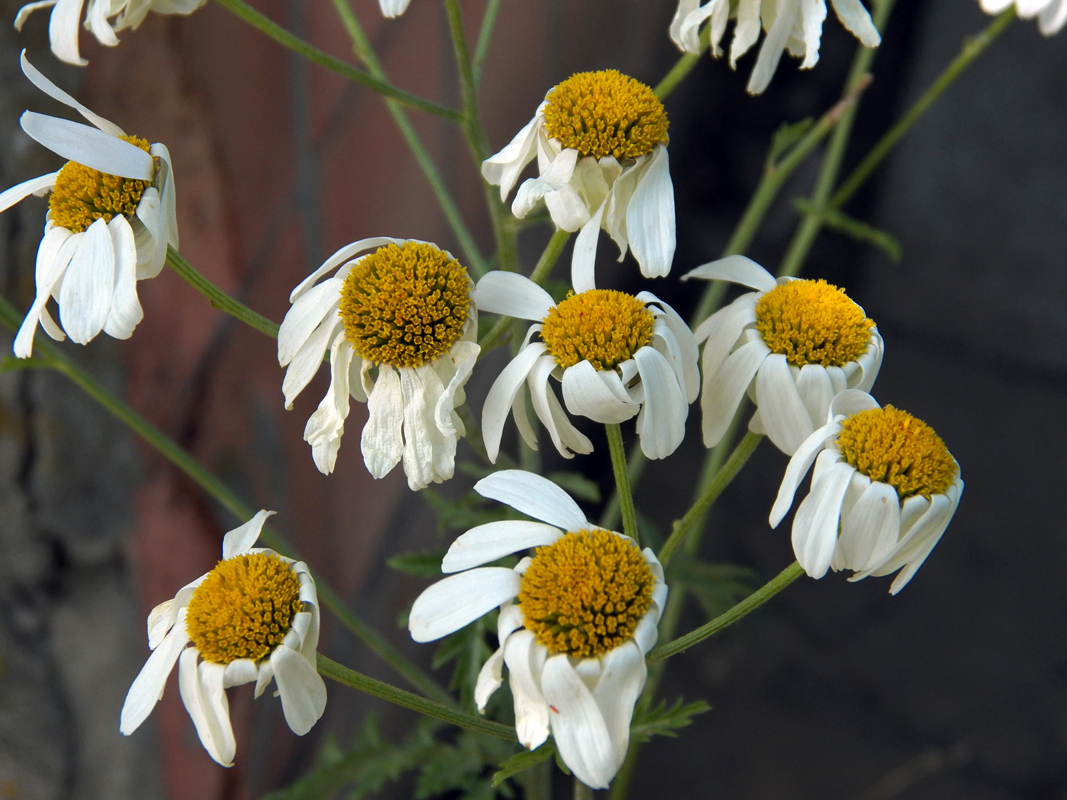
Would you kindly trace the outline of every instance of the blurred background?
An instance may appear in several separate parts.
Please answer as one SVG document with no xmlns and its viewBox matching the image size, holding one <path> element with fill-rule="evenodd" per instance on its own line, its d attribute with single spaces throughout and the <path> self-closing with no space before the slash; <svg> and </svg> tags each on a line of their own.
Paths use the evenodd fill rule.
<svg viewBox="0 0 1067 800">
<path fill-rule="evenodd" d="M 842 285 L 878 324 L 887 348 L 875 395 L 931 423 L 960 463 L 968 489 L 942 543 L 899 597 L 888 596 L 889 580 L 802 579 L 736 627 L 670 660 L 661 694 L 713 705 L 676 739 L 657 738 L 640 753 L 631 795 L 734 800 L 1062 800 L 1067 797 L 1067 639 L 1059 634 L 1067 604 L 1067 543 L 1060 517 L 1067 379 L 1067 274 L 1062 267 L 1067 228 L 1067 33 L 1045 40 L 1032 22 L 1017 21 L 933 107 L 847 210 L 900 240 L 902 260 L 828 231 L 817 240 L 804 273 Z M 144 620 L 149 610 L 219 560 L 221 535 L 239 523 L 60 376 L 25 370 L 0 375 L 0 800 L 232 800 L 260 797 L 304 774 L 327 735 L 346 743 L 370 712 L 390 739 L 410 728 L 412 716 L 332 684 L 325 718 L 305 739 L 291 736 L 270 694 L 253 704 L 249 686 L 229 692 L 239 754 L 231 771 L 214 765 L 198 743 L 173 679 L 152 717 L 129 739 L 118 735 L 118 714 L 130 683 L 148 656 Z M 129 132 L 168 144 L 175 166 L 182 254 L 211 280 L 278 322 L 292 287 L 338 247 L 368 235 L 421 238 L 459 252 L 427 185 L 377 96 L 295 58 L 212 3 L 187 18 L 151 16 L 111 51 L 82 35 L 87 70 L 60 65 L 47 50 L 47 10 L 36 12 L 19 35 L 9 25 L 22 2 L 0 0 L 0 187 L 53 170 L 59 162 L 17 128 L 23 109 L 61 113 L 20 75 L 18 51 L 82 101 Z M 355 404 L 334 476 L 317 473 L 301 430 L 326 387 L 325 374 L 285 413 L 274 342 L 220 314 L 169 270 L 138 287 L 146 317 L 129 341 L 64 347 L 86 369 L 218 473 L 254 506 L 278 510 L 278 525 L 311 565 L 408 655 L 428 665 L 431 649 L 412 644 L 396 619 L 427 583 L 381 567 L 393 552 L 444 547 L 456 533 L 439 531 L 428 503 L 410 496 L 400 470 L 376 483 L 365 473 L 357 443 L 365 408 Z M 770 137 L 779 124 L 818 116 L 835 103 L 856 45 L 830 11 L 816 69 L 801 72 L 787 56 L 764 97 L 743 93 L 754 52 L 734 71 L 706 56 L 668 101 L 679 245 L 672 277 L 649 286 L 630 259 L 616 269 L 612 244 L 602 237 L 598 284 L 653 290 L 687 316 L 695 304 L 674 278 L 719 256 L 760 174 Z M 486 67 L 481 102 L 491 148 L 499 150 L 530 117 L 548 89 L 577 70 L 616 68 L 654 85 L 679 57 L 665 33 L 676 6 L 671 0 L 504 2 Z M 849 168 L 989 19 L 973 0 L 899 0 L 883 37 L 845 167 Z M 715 508 L 703 538 L 703 558 L 747 565 L 761 584 L 793 560 L 786 527 L 771 532 L 765 521 L 787 459 L 765 443 Z M 373 0 L 353 2 L 393 82 L 455 108 L 460 104 L 443 3 L 415 0 L 400 20 L 384 21 Z M 486 253 L 492 244 L 475 165 L 460 134 L 445 121 L 410 113 Z M 0 216 L 0 277 L 4 294 L 25 310 L 33 297 L 33 261 L 47 206 L 29 199 Z M 637 500 L 661 535 L 688 505 L 688 481 L 700 464 L 699 413 L 694 406 L 686 448 L 648 469 Z M 350 58 L 349 44 L 326 1 L 256 0 L 255 7 L 338 57 Z M 813 158 L 784 191 L 748 254 L 774 272 L 798 220 L 790 198 L 809 193 L 819 158 Z M 389 671 L 327 616 L 321 651 L 372 676 L 393 681 Z M 549 232 L 535 225 L 520 240 L 524 266 L 531 268 Z M 467 390 L 476 412 L 498 364 L 490 358 Z M 576 464 L 611 486 L 605 451 Z M 706 621 L 700 606 L 689 604 L 680 631 Z M 470 31 L 480 22 L 483 3 L 464 3 Z M 385 796 L 412 797 L 412 780 L 402 778 Z M 445 491 L 460 495 L 472 482 L 460 475 Z"/>
</svg>

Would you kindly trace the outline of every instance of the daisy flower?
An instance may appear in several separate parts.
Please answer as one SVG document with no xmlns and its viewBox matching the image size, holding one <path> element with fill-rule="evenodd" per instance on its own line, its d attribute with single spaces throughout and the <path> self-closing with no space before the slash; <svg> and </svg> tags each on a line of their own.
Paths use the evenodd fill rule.
<svg viewBox="0 0 1067 800">
<path fill-rule="evenodd" d="M 164 263 L 168 244 L 178 247 L 174 185 L 169 153 L 164 145 L 125 135 L 121 129 L 90 111 L 48 80 L 28 62 L 23 51 L 22 71 L 37 88 L 81 114 L 92 126 L 27 111 L 20 117 L 23 130 L 31 137 L 69 161 L 61 170 L 23 182 L 0 193 L 0 212 L 32 194 L 51 192 L 43 237 L 36 256 L 36 297 L 14 341 L 14 354 L 22 359 L 32 354 L 33 339 L 39 323 L 54 340 L 67 336 L 84 345 L 102 331 L 118 339 L 128 338 L 143 316 L 136 289 L 136 280 L 157 276 Z M 59 305 L 58 326 L 45 306 L 51 296 Z"/>
<path fill-rule="evenodd" d="M 482 667 L 475 687 L 475 699 L 482 713 L 490 697 L 501 686 L 503 665 L 508 668 L 519 741 L 527 748 L 537 748 L 552 733 L 559 756 L 580 781 L 594 788 L 606 788 L 625 760 L 634 705 L 643 690 L 647 674 L 645 656 L 657 642 L 657 626 L 668 595 L 662 568 L 651 549 L 640 550 L 629 537 L 592 526 L 575 502 L 555 484 L 533 473 L 509 469 L 489 476 L 474 486 L 481 495 L 504 503 L 541 522 L 514 520 L 485 523 L 466 532 L 453 543 L 442 563 L 442 572 L 454 574 L 429 587 L 415 600 L 408 622 L 413 640 L 426 643 L 450 634 L 497 608 L 499 647 Z M 533 557 L 523 557 L 514 569 L 481 566 L 533 547 Z"/>
<path fill-rule="evenodd" d="M 220 765 L 232 766 L 236 748 L 225 688 L 255 682 L 256 698 L 276 679 L 285 720 L 296 735 L 305 735 L 324 713 L 327 690 L 316 668 L 316 651 L 319 634 L 319 613 L 315 584 L 305 564 L 284 557 L 269 549 L 252 548 L 270 511 L 259 511 L 250 521 L 227 534 L 223 541 L 223 559 L 210 572 L 180 589 L 175 597 L 156 606 L 148 617 L 148 643 L 152 653 L 129 690 L 121 712 L 120 731 L 130 736 L 150 714 L 163 693 L 168 676 L 178 662 L 180 694 L 206 751 Z"/>
<path fill-rule="evenodd" d="M 698 342 L 705 341 L 702 364 L 703 382 L 701 398 L 704 444 L 712 448 L 722 439 L 746 392 L 758 407 L 748 427 L 755 433 L 765 433 L 778 448 L 789 455 L 826 420 L 832 397 L 848 388 L 871 389 L 883 357 L 883 342 L 872 320 L 841 290 L 821 280 L 776 279 L 759 265 L 744 256 L 732 256 L 700 266 L 684 276 L 733 281 L 755 289 L 709 317 L 694 331 Z"/>
<path fill-rule="evenodd" d="M 474 298 L 482 310 L 533 321 L 520 350 L 490 388 L 483 409 L 483 435 L 489 459 L 495 462 L 508 412 L 512 411 L 520 434 L 530 447 L 536 449 L 536 437 L 528 420 L 522 386 L 527 383 L 535 411 L 562 456 L 592 452 L 592 443 L 570 423 L 549 383 L 550 376 L 560 381 L 567 410 L 605 424 L 618 424 L 637 415 L 636 426 L 644 455 L 655 460 L 671 454 L 682 441 L 689 406 L 698 393 L 697 346 L 693 334 L 673 309 L 648 291 L 634 296 L 616 291 L 595 289 L 591 280 L 586 284 L 576 283 L 574 292 L 557 305 L 544 289 L 518 273 L 490 272 L 479 281 Z"/>
<path fill-rule="evenodd" d="M 999 14 L 1014 4 L 1016 14 L 1023 19 L 1037 18 L 1040 32 L 1047 37 L 1059 32 L 1067 21 L 1067 0 L 980 0 L 981 9 L 989 14 Z"/>
<path fill-rule="evenodd" d="M 811 489 L 798 508 L 792 527 L 792 542 L 798 562 L 812 578 L 821 578 L 829 568 L 856 572 L 849 580 L 858 581 L 870 575 L 881 576 L 900 570 L 889 591 L 896 595 L 910 580 L 942 536 L 958 506 L 963 488 L 959 466 L 931 427 L 907 413 L 888 405 L 883 408 L 867 393 L 851 389 L 838 395 L 831 405 L 828 423 L 811 434 L 799 447 L 789 463 L 769 519 L 776 528 L 791 506 L 798 486 L 814 462 Z"/>
<path fill-rule="evenodd" d="M 279 328 L 278 362 L 287 368 L 282 388 L 287 409 L 314 376 L 327 351 L 330 355 L 331 381 L 327 394 L 306 425 L 304 438 L 311 446 L 316 467 L 326 475 L 333 471 L 351 397 L 368 404 L 369 417 L 360 441 L 366 467 L 376 479 L 387 475 L 401 460 L 412 491 L 452 478 L 458 438 L 466 431 L 455 409 L 465 401 L 464 386 L 478 357 L 476 308 L 471 298 L 472 285 L 465 268 L 448 253 L 429 243 L 380 237 L 360 240 L 339 250 L 294 289 L 290 297 L 292 305 Z"/>
<path fill-rule="evenodd" d="M 645 277 L 662 277 L 669 273 L 675 249 L 675 208 L 666 147 L 668 122 L 664 108 L 649 87 L 614 70 L 576 74 L 550 90 L 534 117 L 502 151 L 482 163 L 482 176 L 491 184 L 500 185 L 502 201 L 507 197 L 525 166 L 536 156 L 539 175 L 522 183 L 511 208 L 516 217 L 523 218 L 543 199 L 556 226 L 568 232 L 579 231 L 572 262 L 573 282 L 591 282 L 599 230 L 603 228 L 620 247 L 620 261 L 631 248 Z"/>
<path fill-rule="evenodd" d="M 729 17 L 736 19 L 730 54 L 731 68 L 756 43 L 762 29 L 768 31 L 747 87 L 748 93 L 759 94 L 767 88 L 783 53 L 787 48 L 794 57 L 803 57 L 802 69 L 811 68 L 817 63 L 823 23 L 827 15 L 826 0 L 736 0 L 732 13 L 730 0 L 680 0 L 670 27 L 670 37 L 681 50 L 694 54 L 701 53 L 700 28 L 710 17 L 710 36 L 711 52 L 716 58 L 722 55 L 720 45 Z M 865 46 L 872 48 L 880 45 L 880 36 L 863 4 L 858 0 L 831 0 L 839 21 Z"/>
<path fill-rule="evenodd" d="M 112 47 L 118 44 L 116 33 L 125 29 L 137 29 L 151 10 L 163 14 L 188 14 L 203 6 L 207 0 L 87 0 L 88 7 L 85 14 L 84 25 L 102 45 Z M 83 8 L 86 4 L 86 0 L 39 0 L 25 5 L 19 10 L 14 23 L 15 28 L 20 31 L 25 21 L 31 13 L 39 9 L 52 8 L 49 20 L 49 35 L 51 48 L 56 57 L 67 63 L 82 66 L 88 63 L 80 54 L 78 37 Z"/>
</svg>

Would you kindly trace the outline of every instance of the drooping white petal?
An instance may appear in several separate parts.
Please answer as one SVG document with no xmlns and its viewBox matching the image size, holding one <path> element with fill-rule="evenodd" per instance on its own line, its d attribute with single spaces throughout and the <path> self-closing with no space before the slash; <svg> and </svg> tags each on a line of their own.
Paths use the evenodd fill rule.
<svg viewBox="0 0 1067 800">
<path fill-rule="evenodd" d="M 714 314 L 698 326 L 693 335 L 697 342 L 705 341 L 701 367 L 705 379 L 716 372 L 731 352 L 738 341 L 745 326 L 755 322 L 754 308 L 759 296 L 757 293 L 747 293 Z"/>
<path fill-rule="evenodd" d="M 484 713 L 485 708 L 490 698 L 501 685 L 503 680 L 502 669 L 504 662 L 504 648 L 502 644 L 485 662 L 480 669 L 476 682 L 474 693 L 475 704 L 480 713 Z"/>
<path fill-rule="evenodd" d="M 495 561 L 507 555 L 531 548 L 551 544 L 563 534 L 558 528 L 544 523 L 521 520 L 503 520 L 476 526 L 458 537 L 449 548 L 441 564 L 442 573 L 454 573 Z"/>
<path fill-rule="evenodd" d="M 376 249 L 389 244 L 402 244 L 404 240 L 387 237 L 371 237 L 345 245 L 328 258 L 323 264 L 297 285 L 291 293 L 289 299 L 292 304 L 322 277 L 365 250 Z M 342 279 L 344 275 L 339 275 Z"/>
<path fill-rule="evenodd" d="M 87 125 L 26 110 L 20 118 L 21 127 L 30 137 L 64 158 L 107 174 L 138 180 L 152 181 L 153 176 L 153 161 L 149 153 L 113 135 Z"/>
<path fill-rule="evenodd" d="M 832 0 L 834 9 L 841 23 L 865 46 L 870 48 L 877 47 L 881 41 L 879 33 L 875 27 L 868 12 L 859 0 Z"/>
<path fill-rule="evenodd" d="M 541 690 L 540 681 L 543 666 L 541 662 L 546 652 L 545 648 L 536 643 L 534 635 L 529 630 L 521 630 L 507 638 L 504 648 L 504 658 L 509 670 L 509 683 L 513 694 L 517 737 L 524 748 L 533 749 L 541 745 L 547 738 L 549 731 L 549 709 Z"/>
<path fill-rule="evenodd" d="M 724 280 L 744 285 L 762 292 L 769 291 L 777 286 L 776 279 L 765 269 L 750 258 L 739 255 L 733 255 L 701 265 L 682 276 L 683 281 L 692 278 L 699 278 L 707 280 Z"/>
<path fill-rule="evenodd" d="M 45 305 L 68 268 L 71 260 L 85 234 L 72 234 L 65 228 L 52 226 L 47 228 L 37 252 L 35 272 L 36 292 L 35 299 L 16 335 L 13 348 L 16 357 L 27 358 L 32 354 L 33 340 L 38 323 L 46 313 Z"/>
<path fill-rule="evenodd" d="M 699 352 L 697 343 L 693 333 L 675 310 L 650 292 L 642 291 L 636 297 L 647 304 L 656 304 L 659 308 L 658 319 L 666 325 L 677 344 L 679 353 L 677 359 L 680 363 L 687 402 L 692 403 L 698 397 L 700 385 L 700 375 L 697 366 Z"/>
<path fill-rule="evenodd" d="M 642 275 L 649 278 L 664 277 L 669 274 L 676 246 L 674 193 L 670 175 L 667 148 L 662 145 L 656 145 L 626 210 L 626 226 L 630 247 L 639 263 Z"/>
<path fill-rule="evenodd" d="M 409 631 L 416 642 L 432 641 L 459 630 L 505 602 L 517 596 L 521 583 L 521 578 L 514 570 L 496 567 L 482 567 L 447 577 L 429 587 L 415 600 L 409 618 Z"/>
<path fill-rule="evenodd" d="M 501 202 L 505 202 L 519 175 L 527 164 L 534 158 L 537 135 L 536 127 L 540 121 L 539 113 L 519 131 L 509 144 L 496 154 L 483 161 L 481 168 L 482 177 L 489 183 L 500 186 Z"/>
<path fill-rule="evenodd" d="M 847 463 L 839 462 L 828 468 L 814 483 L 809 494 L 800 505 L 795 516 L 792 531 L 792 543 L 797 560 L 809 576 L 817 579 L 823 577 L 829 568 L 837 542 L 842 501 L 855 470 Z"/>
<path fill-rule="evenodd" d="M 410 3 L 410 0 L 379 0 L 380 8 L 383 15 L 388 18 L 395 18 L 403 14 Z"/>
<path fill-rule="evenodd" d="M 797 18 L 800 0 L 780 0 L 777 6 L 776 17 L 760 49 L 759 55 L 746 89 L 751 94 L 761 94 L 769 84 L 783 53 Z"/>
<path fill-rule="evenodd" d="M 296 398 L 314 377 L 322 363 L 326 351 L 331 348 L 331 340 L 345 335 L 335 319 L 329 318 L 320 323 L 300 345 L 290 360 L 283 380 L 282 389 L 286 408 L 291 409 Z M 279 336 L 279 350 L 281 347 L 281 336 Z M 348 353 L 353 354 L 352 350 L 348 347 Z M 349 361 L 353 355 L 348 355 Z M 293 306 L 291 311 L 297 307 Z"/>
<path fill-rule="evenodd" d="M 548 479 L 532 473 L 519 470 L 501 470 L 479 480 L 473 488 L 481 496 L 501 502 L 524 514 L 566 531 L 574 532 L 588 528 L 590 524 L 578 505 L 564 490 Z"/>
<path fill-rule="evenodd" d="M 595 212 L 582 227 L 575 241 L 572 252 L 571 271 L 571 282 L 577 294 L 595 288 L 595 263 L 601 225 L 606 205 L 602 203 Z"/>
<path fill-rule="evenodd" d="M 880 406 L 874 398 L 865 392 L 853 389 L 849 389 L 838 394 L 831 403 L 830 412 L 833 417 L 842 416 L 851 416 L 863 411 L 879 408 Z"/>
<path fill-rule="evenodd" d="M 896 490 L 890 485 L 876 481 L 872 481 L 848 513 L 842 518 L 840 538 L 838 548 L 846 568 L 858 572 L 874 568 L 882 563 L 897 543 L 900 533 L 900 504 Z"/>
<path fill-rule="evenodd" d="M 368 420 L 362 432 L 361 447 L 366 467 L 373 477 L 381 479 L 401 460 L 404 450 L 403 434 L 404 412 L 404 403 L 400 376 L 394 368 L 381 363 L 378 378 L 368 400 Z"/>
<path fill-rule="evenodd" d="M 805 408 L 809 419 L 814 426 L 819 426 L 826 422 L 831 402 L 834 396 L 845 389 L 843 372 L 840 368 L 823 366 L 814 364 L 807 364 L 801 367 L 795 380 L 795 384 Z"/>
<path fill-rule="evenodd" d="M 565 458 L 573 457 L 571 450 L 581 453 L 591 452 L 592 443 L 577 430 L 563 411 L 554 391 L 549 384 L 549 379 L 557 364 L 554 356 L 544 355 L 533 363 L 528 378 L 528 384 L 535 413 L 542 422 L 558 452 Z"/>
<path fill-rule="evenodd" d="M 576 149 L 564 148 L 552 161 L 548 168 L 537 177 L 526 180 L 520 187 L 512 204 L 512 213 L 520 219 L 526 216 L 546 194 L 556 192 L 567 186 L 577 164 L 578 154 Z"/>
<path fill-rule="evenodd" d="M 279 646 L 271 653 L 270 660 L 279 691 L 284 717 L 291 730 L 299 736 L 305 735 L 321 717 L 325 708 L 327 697 L 326 687 L 315 666 L 307 661 L 296 651 L 284 646 Z"/>
<path fill-rule="evenodd" d="M 684 438 L 685 424 L 688 413 L 688 404 L 670 366 L 662 354 L 650 347 L 643 347 L 634 354 L 645 393 L 645 399 L 638 421 L 638 429 L 642 451 L 649 459 L 660 459 L 672 454 Z"/>
<path fill-rule="evenodd" d="M 59 172 L 53 172 L 25 181 L 0 192 L 0 213 L 29 196 L 52 188 Z"/>
<path fill-rule="evenodd" d="M 137 256 L 134 233 L 129 223 L 123 215 L 115 215 L 107 226 L 113 244 L 115 265 L 114 278 L 114 286 L 108 315 L 103 328 L 108 335 L 118 339 L 125 339 L 132 335 L 134 329 L 143 317 L 143 311 L 138 298 L 136 288 L 136 278 Z"/>
<path fill-rule="evenodd" d="M 330 365 L 331 371 L 331 382 L 327 393 L 305 425 L 304 440 L 310 444 L 316 467 L 324 474 L 330 474 L 334 468 L 345 421 L 350 410 L 349 399 L 350 366 L 353 355 L 352 347 L 342 333 L 336 337 L 331 353 Z"/>
<path fill-rule="evenodd" d="M 437 397 L 443 393 L 444 387 L 439 378 L 430 365 L 425 364 L 415 369 L 402 367 L 398 370 L 401 382 L 403 425 L 403 466 L 411 491 L 418 491 L 433 482 L 440 482 L 452 476 L 457 439 L 456 435 L 444 435 L 437 425 L 434 416 Z M 444 471 L 438 471 L 439 465 Z"/>
<path fill-rule="evenodd" d="M 543 320 L 555 304 L 551 296 L 542 288 L 525 276 L 514 272 L 490 271 L 479 280 L 471 297 L 481 311 L 500 314 L 516 318 L 537 321 Z"/>
<path fill-rule="evenodd" d="M 756 378 L 756 396 L 764 428 L 771 441 L 787 455 L 791 455 L 814 430 L 814 426 L 798 389 L 785 355 L 773 353 L 765 358 L 759 368 Z"/>
<path fill-rule="evenodd" d="M 238 686 L 257 681 L 258 677 L 258 669 L 255 661 L 249 658 L 242 658 L 226 663 L 223 678 L 223 687 L 228 688 Z"/>
<path fill-rule="evenodd" d="M 541 683 L 545 701 L 552 710 L 549 720 L 557 750 L 564 762 L 580 781 L 595 789 L 606 789 L 616 772 L 615 753 L 609 732 L 593 695 L 577 675 L 566 654 L 553 655 L 546 661 Z"/>
<path fill-rule="evenodd" d="M 120 716 L 120 730 L 122 734 L 129 735 L 135 731 L 149 715 L 163 694 L 166 682 L 179 656 L 189 641 L 185 625 L 186 610 L 181 608 L 170 631 L 153 651 L 132 684 L 127 694 Z"/>
<path fill-rule="evenodd" d="M 112 47 L 118 45 L 118 39 L 107 21 L 107 16 L 110 4 L 90 1 L 85 23 L 96 38 L 103 45 Z"/>
<path fill-rule="evenodd" d="M 768 354 L 768 348 L 760 341 L 752 341 L 743 345 L 731 354 L 715 373 L 704 372 L 701 394 L 701 404 L 703 415 L 703 440 L 706 447 L 715 446 L 721 440 L 734 416 L 741 401 L 760 365 Z"/>
<path fill-rule="evenodd" d="M 199 655 L 194 647 L 184 650 L 179 660 L 179 687 L 183 702 L 193 721 L 201 742 L 211 757 L 224 767 L 232 766 L 236 745 L 229 716 L 228 700 L 223 685 L 224 669 L 222 665 L 204 661 L 197 664 Z"/>
<path fill-rule="evenodd" d="M 60 321 L 69 338 L 80 344 L 87 344 L 101 331 L 108 317 L 115 283 L 115 256 L 113 243 L 106 222 L 101 218 L 90 225 L 72 256 L 59 289 Z"/>
<path fill-rule="evenodd" d="M 776 528 L 791 507 L 796 490 L 816 458 L 824 449 L 827 438 L 835 435 L 841 429 L 837 422 L 827 424 L 813 432 L 795 451 L 788 464 L 774 504 L 770 514 L 769 521 L 772 528 Z"/>
<path fill-rule="evenodd" d="M 157 276 L 166 262 L 167 244 L 166 220 L 161 207 L 161 203 L 158 190 L 153 186 L 149 186 L 144 191 L 135 211 L 135 216 L 142 224 L 137 231 L 136 276 L 138 280 L 150 278 Z"/>
<path fill-rule="evenodd" d="M 482 425 L 484 442 L 488 457 L 494 464 L 498 454 L 505 421 L 517 394 L 521 389 L 535 363 L 548 350 L 543 343 L 538 342 L 525 345 L 500 373 L 488 392 L 483 407 Z"/>
<path fill-rule="evenodd" d="M 589 361 L 583 361 L 564 370 L 562 384 L 564 401 L 569 412 L 573 414 L 583 416 L 603 424 L 618 424 L 635 416 L 641 409 L 639 404 L 632 402 L 614 371 L 606 371 L 598 372 Z"/>
<path fill-rule="evenodd" d="M 225 535 L 222 549 L 223 559 L 229 559 L 249 552 L 261 534 L 262 528 L 266 520 L 277 512 L 266 510 L 260 510 L 249 520 L 237 528 L 232 530 Z"/>
<path fill-rule="evenodd" d="M 306 291 L 293 303 L 283 319 L 278 332 L 278 360 L 280 367 L 290 364 L 315 331 L 321 327 L 323 322 L 332 323 L 336 317 L 342 281 L 338 279 L 328 279 Z M 319 355 L 320 362 L 325 352 L 325 345 Z M 327 324 L 325 329 L 329 330 L 334 326 Z M 294 394 L 299 393 L 299 388 Z"/>
<path fill-rule="evenodd" d="M 601 660 L 602 672 L 592 695 L 599 709 L 612 743 L 614 755 L 614 769 L 616 773 L 625 760 L 629 739 L 630 726 L 635 704 L 645 685 L 647 674 L 647 667 L 643 653 L 633 641 L 628 641 L 605 654 Z"/>
<path fill-rule="evenodd" d="M 161 214 L 166 226 L 166 242 L 176 249 L 180 246 L 177 227 L 176 206 L 176 185 L 173 176 L 172 162 L 168 148 L 161 143 L 154 143 L 150 145 L 149 152 L 158 162 L 154 183 L 160 194 Z"/>
</svg>

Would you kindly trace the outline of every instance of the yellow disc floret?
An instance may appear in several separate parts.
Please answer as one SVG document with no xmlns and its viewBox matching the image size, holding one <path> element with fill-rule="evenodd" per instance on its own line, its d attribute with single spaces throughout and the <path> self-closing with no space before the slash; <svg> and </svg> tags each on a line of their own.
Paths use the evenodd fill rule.
<svg viewBox="0 0 1067 800">
<path fill-rule="evenodd" d="M 799 367 L 809 364 L 840 367 L 862 355 L 868 348 L 873 321 L 865 317 L 863 310 L 840 289 L 822 280 L 796 280 L 787 282 L 765 293 L 755 305 L 756 327 L 773 353 L 785 355 L 789 364 Z"/>
<path fill-rule="evenodd" d="M 466 269 L 457 261 L 433 245 L 408 241 L 401 245 L 389 244 L 360 259 L 345 278 L 341 292 L 340 313 L 348 341 L 363 359 L 375 364 L 383 363 L 395 367 L 416 367 L 436 360 L 448 352 L 461 336 L 470 312 L 470 281 Z"/>
<path fill-rule="evenodd" d="M 667 142 L 668 119 L 662 104 L 649 87 L 615 70 L 577 73 L 555 87 L 547 94 L 544 112 L 546 134 L 561 143 L 563 147 L 577 150 L 581 156 L 592 156 L 598 159 L 610 155 L 619 160 L 636 158 L 651 153 L 655 146 Z"/>
<path fill-rule="evenodd" d="M 601 528 L 566 534 L 552 545 L 539 547 L 523 577 L 518 599 L 526 628 L 553 654 L 566 653 L 577 658 L 600 657 L 631 638 L 638 623 L 648 610 L 655 581 L 649 566 L 632 540 Z"/>
<path fill-rule="evenodd" d="M 133 219 L 144 190 L 151 185 L 151 181 L 130 179 L 101 172 L 73 161 L 68 163 L 58 172 L 49 200 L 50 215 L 54 224 L 74 232 L 83 232 L 98 218 L 108 222 L 118 214 Z M 147 152 L 150 146 L 146 140 L 131 136 L 121 136 L 123 140 Z"/>
<path fill-rule="evenodd" d="M 612 290 L 598 290 L 594 289 L 576 295 L 572 293 L 549 312 L 543 323 L 542 338 L 550 353 L 564 369 L 587 359 L 597 371 L 611 369 L 631 358 L 638 349 L 647 345 L 651 339 L 655 318 L 642 301 L 631 295 Z"/>
<path fill-rule="evenodd" d="M 846 462 L 873 481 L 887 483 L 895 488 L 901 501 L 916 494 L 926 497 L 945 492 L 952 484 L 958 472 L 958 466 L 940 438 L 926 423 L 888 404 L 884 408 L 861 411 L 843 420 L 836 444 Z"/>
<path fill-rule="evenodd" d="M 207 661 L 226 664 L 238 659 L 262 660 L 281 644 L 302 604 L 299 598 L 299 581 L 289 564 L 273 553 L 253 553 L 238 556 L 219 562 L 196 589 L 187 607 L 186 627 L 191 641 Z"/>
</svg>

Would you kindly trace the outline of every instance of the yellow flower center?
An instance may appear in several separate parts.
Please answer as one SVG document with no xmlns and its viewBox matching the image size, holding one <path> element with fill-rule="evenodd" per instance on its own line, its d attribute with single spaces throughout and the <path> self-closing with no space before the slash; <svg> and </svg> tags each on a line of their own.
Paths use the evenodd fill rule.
<svg viewBox="0 0 1067 800">
<path fill-rule="evenodd" d="M 649 608 L 655 578 L 642 554 L 630 539 L 601 529 L 568 533 L 551 545 L 539 547 L 522 579 L 518 600 L 524 617 L 524 626 L 553 654 L 566 653 L 577 658 L 599 657 L 631 638 L 638 623 Z"/>
<path fill-rule="evenodd" d="M 952 485 L 959 468 L 942 441 L 930 426 L 907 413 L 888 405 L 883 408 L 861 411 L 842 421 L 842 429 L 835 442 L 846 462 L 871 480 L 889 484 L 895 488 L 901 501 L 915 495 L 929 496 L 943 493 Z"/>
<path fill-rule="evenodd" d="M 551 309 L 543 321 L 541 336 L 550 353 L 564 369 L 587 359 L 597 371 L 611 369 L 631 358 L 635 352 L 651 340 L 655 317 L 641 301 L 631 295 L 612 290 L 598 290 L 594 289 L 578 294 L 569 293 L 567 298 Z"/>
<path fill-rule="evenodd" d="M 117 214 L 133 219 L 144 190 L 151 185 L 151 181 L 135 180 L 104 173 L 73 161 L 67 163 L 58 173 L 49 200 L 50 215 L 54 224 L 74 232 L 83 232 L 99 218 L 109 222 Z M 147 152 L 150 146 L 146 140 L 131 136 L 121 136 L 123 140 Z"/>
<path fill-rule="evenodd" d="M 577 73 L 555 87 L 547 94 L 544 112 L 546 133 L 566 148 L 577 150 L 581 156 L 592 156 L 598 159 L 610 155 L 619 160 L 632 159 L 651 153 L 655 146 L 667 142 L 668 119 L 662 104 L 649 87 L 615 70 Z"/>
<path fill-rule="evenodd" d="M 797 280 L 787 282 L 765 293 L 755 305 L 756 327 L 772 352 L 785 355 L 789 364 L 799 367 L 809 364 L 839 367 L 855 360 L 867 350 L 873 321 L 866 318 L 862 309 L 847 297 L 844 291 L 821 280 Z"/>
<path fill-rule="evenodd" d="M 282 642 L 302 604 L 299 598 L 299 581 L 289 564 L 273 553 L 255 553 L 237 556 L 220 562 L 196 589 L 187 607 L 186 627 L 191 640 L 206 661 L 224 664 L 246 658 L 259 661 L 269 656 Z"/>
<path fill-rule="evenodd" d="M 432 244 L 406 242 L 401 245 L 389 244 L 362 258 L 353 267 L 345 279 L 341 290 L 340 313 L 348 341 L 363 359 L 375 364 L 385 363 L 394 367 L 416 367 L 436 360 L 448 352 L 461 336 L 470 312 L 470 281 L 466 268 Z"/>
</svg>

